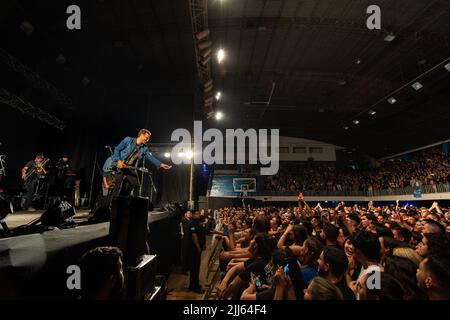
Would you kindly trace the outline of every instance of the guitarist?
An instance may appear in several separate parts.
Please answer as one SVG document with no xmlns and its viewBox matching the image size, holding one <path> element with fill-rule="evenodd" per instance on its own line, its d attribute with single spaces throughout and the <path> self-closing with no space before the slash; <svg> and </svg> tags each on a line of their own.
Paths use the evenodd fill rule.
<svg viewBox="0 0 450 320">
<path fill-rule="evenodd" d="M 35 211 L 35 210 L 31 205 L 34 199 L 33 199 L 35 195 L 39 195 L 43 188 L 43 178 L 44 180 L 47 173 L 45 167 L 46 161 L 44 160 L 44 156 L 42 153 L 38 153 L 34 160 L 29 161 L 22 169 L 22 179 L 25 183 L 26 195 L 25 201 L 23 207 L 24 210 Z"/>
<path fill-rule="evenodd" d="M 145 157 L 156 167 L 168 170 L 172 166 L 162 163 L 151 154 L 146 144 L 149 140 L 151 136 L 151 132 L 146 129 L 141 129 L 138 134 L 137 138 L 127 137 L 122 140 L 119 145 L 115 147 L 113 154 L 106 160 L 103 169 L 104 173 L 104 177 L 115 171 L 114 178 L 114 191 L 112 192 L 114 196 L 120 194 L 129 195 L 133 189 L 137 191 L 139 187 L 137 173 L 135 169 L 137 162 Z"/>
</svg>

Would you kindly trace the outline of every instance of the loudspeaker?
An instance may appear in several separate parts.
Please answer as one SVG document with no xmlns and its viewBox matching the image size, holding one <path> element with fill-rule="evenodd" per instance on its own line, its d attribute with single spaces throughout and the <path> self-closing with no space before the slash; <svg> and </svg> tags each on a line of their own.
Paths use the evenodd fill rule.
<svg viewBox="0 0 450 320">
<path fill-rule="evenodd" d="M 147 244 L 148 224 L 148 211 L 153 209 L 151 204 L 148 199 L 138 197 L 118 196 L 113 199 L 109 234 L 111 242 L 122 250 L 124 254 L 124 266 L 136 266 L 142 260 L 143 256 L 149 252 Z"/>
<path fill-rule="evenodd" d="M 110 196 L 107 196 L 99 195 L 95 203 L 94 202 L 94 206 L 91 210 L 88 219 L 89 222 L 97 223 L 100 222 L 106 222 L 110 220 L 111 212 L 110 200 Z"/>
<path fill-rule="evenodd" d="M 48 208 L 42 215 L 40 219 L 41 224 L 45 226 L 53 226 L 61 228 L 66 227 L 71 227 L 75 225 L 72 218 L 75 214 L 75 209 L 67 201 L 61 200 L 55 203 Z"/>
</svg>

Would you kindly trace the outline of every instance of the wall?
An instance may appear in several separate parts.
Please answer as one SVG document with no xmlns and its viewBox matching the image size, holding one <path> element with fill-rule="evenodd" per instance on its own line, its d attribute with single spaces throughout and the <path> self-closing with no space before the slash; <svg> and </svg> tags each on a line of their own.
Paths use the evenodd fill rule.
<svg viewBox="0 0 450 320">
<path fill-rule="evenodd" d="M 280 139 L 280 161 L 306 161 L 310 158 L 312 158 L 316 161 L 336 161 L 336 146 L 318 141 L 311 140 L 298 138 L 288 137 L 281 136 Z M 311 148 L 321 148 L 322 152 L 320 153 L 311 153 Z M 294 153 L 294 151 L 298 151 L 299 148 L 304 149 L 305 153 Z M 283 150 L 288 150 L 289 153 L 284 153 Z"/>
</svg>

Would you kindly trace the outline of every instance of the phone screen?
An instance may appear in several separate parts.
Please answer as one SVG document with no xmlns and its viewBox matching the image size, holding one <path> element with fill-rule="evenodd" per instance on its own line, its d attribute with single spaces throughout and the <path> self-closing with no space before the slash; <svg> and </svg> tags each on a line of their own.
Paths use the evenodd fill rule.
<svg viewBox="0 0 450 320">
<path fill-rule="evenodd" d="M 252 275 L 253 281 L 257 289 L 259 289 L 262 285 L 262 283 L 259 276 L 254 273 L 250 274 Z"/>
</svg>

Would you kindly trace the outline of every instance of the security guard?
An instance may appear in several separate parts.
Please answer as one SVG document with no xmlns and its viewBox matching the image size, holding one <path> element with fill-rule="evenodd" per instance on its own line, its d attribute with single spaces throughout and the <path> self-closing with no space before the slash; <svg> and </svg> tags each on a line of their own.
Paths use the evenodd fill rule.
<svg viewBox="0 0 450 320">
<path fill-rule="evenodd" d="M 201 261 L 201 255 L 206 243 L 206 239 L 204 226 L 201 224 L 200 220 L 201 216 L 199 211 L 195 211 L 190 222 L 189 226 L 189 230 L 191 243 L 190 242 L 191 259 L 192 259 L 190 267 L 190 281 L 189 290 L 200 294 L 205 293 L 201 286 L 199 282 L 199 273 Z"/>
</svg>

